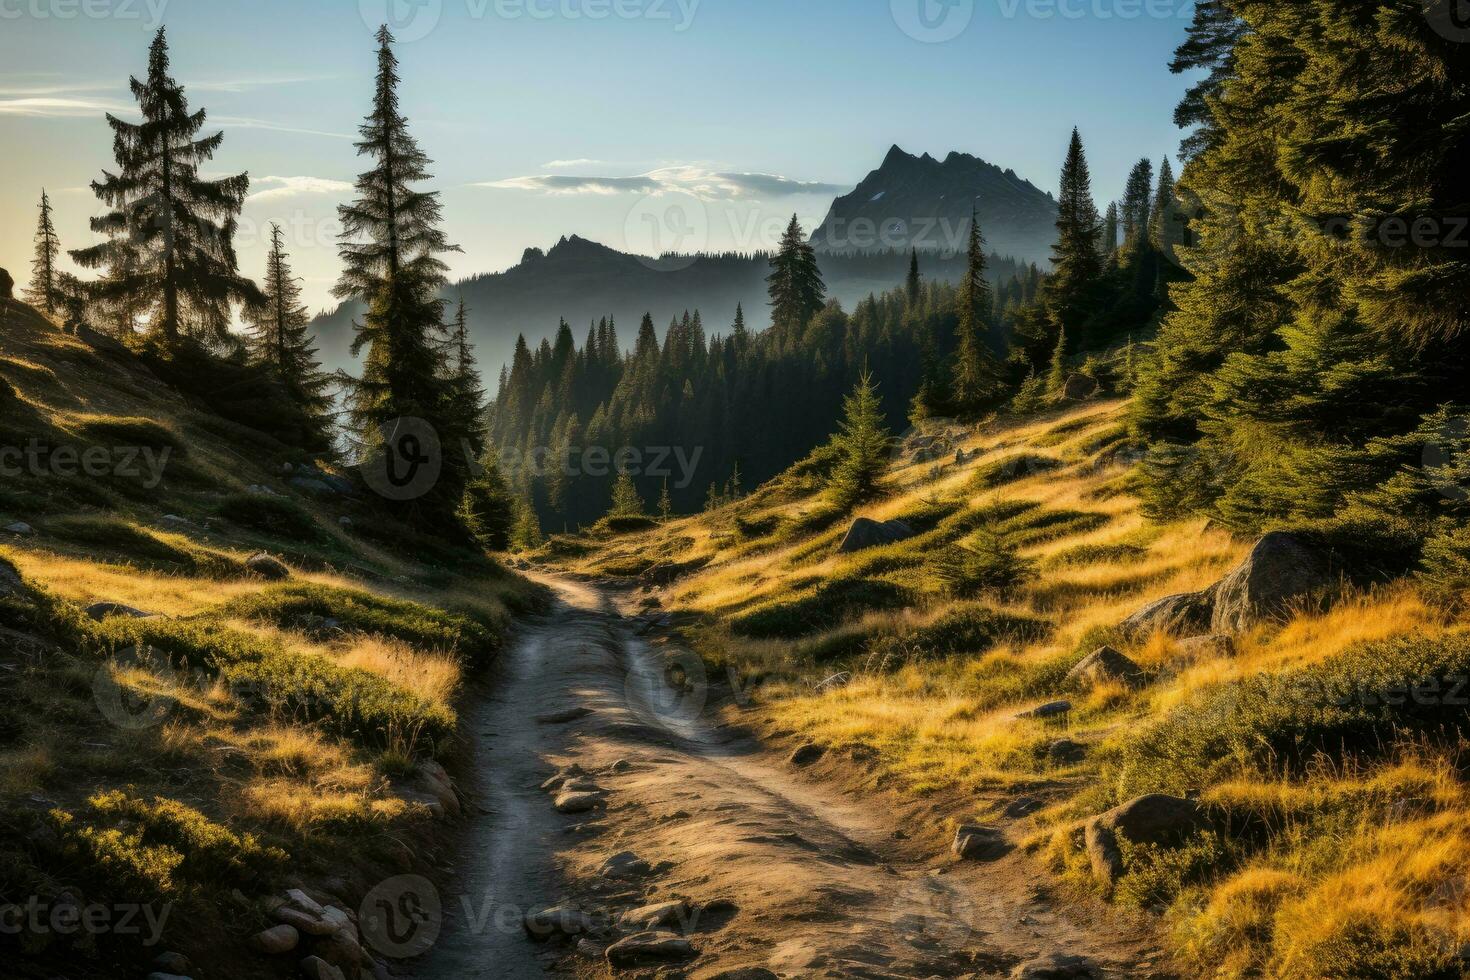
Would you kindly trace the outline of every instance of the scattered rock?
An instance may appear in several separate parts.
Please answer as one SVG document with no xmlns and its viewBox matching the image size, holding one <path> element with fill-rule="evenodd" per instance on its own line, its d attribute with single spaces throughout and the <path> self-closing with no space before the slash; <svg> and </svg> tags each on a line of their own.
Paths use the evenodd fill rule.
<svg viewBox="0 0 1470 980">
<path fill-rule="evenodd" d="M 825 748 L 815 744 L 808 743 L 797 748 L 791 755 L 789 759 L 790 763 L 799 767 L 805 767 L 818 761 L 825 755 Z"/>
<path fill-rule="evenodd" d="M 302 975 L 310 980 L 347 980 L 341 969 L 318 956 L 313 955 L 305 958 L 299 963 Z"/>
<path fill-rule="evenodd" d="M 267 929 L 255 935 L 252 941 L 259 950 L 267 954 L 274 955 L 282 954 L 294 950 L 299 943 L 300 935 L 297 929 L 293 925 L 283 923 Z"/>
<path fill-rule="evenodd" d="M 1109 646 L 1103 646 L 1084 658 L 1064 677 L 1064 687 L 1087 690 L 1104 683 L 1122 683 L 1134 688 L 1144 682 L 1144 671 L 1138 664 L 1124 654 Z"/>
<path fill-rule="evenodd" d="M 619 918 L 619 924 L 624 928 L 642 931 L 651 930 L 659 926 L 676 926 L 687 921 L 690 911 L 688 904 L 680 899 L 644 906 L 625 913 Z"/>
<path fill-rule="evenodd" d="M 1044 803 L 1032 797 L 1021 796 L 1009 803 L 1003 812 L 1007 818 L 1016 819 L 1023 818 L 1039 811 L 1044 808 Z"/>
<path fill-rule="evenodd" d="M 164 973 L 181 974 L 186 974 L 190 971 L 192 964 L 188 957 L 181 953 L 174 951 L 165 951 L 154 958 L 152 965 Z"/>
<path fill-rule="evenodd" d="M 3 268 L 0 268 L 0 299 L 9 301 L 14 299 L 14 280 L 10 273 Z"/>
<path fill-rule="evenodd" d="M 1086 747 L 1082 744 L 1073 740 L 1063 738 L 1052 742 L 1047 749 L 1048 760 L 1053 764 L 1070 764 L 1079 762 L 1085 757 Z"/>
<path fill-rule="evenodd" d="M 1292 603 L 1320 594 L 1331 585 L 1331 565 L 1322 550 L 1287 532 L 1271 532 L 1260 538 L 1244 561 L 1213 588 L 1214 608 L 1208 629 L 1215 634 L 1239 633 L 1262 621 L 1278 617 L 1288 611 Z"/>
<path fill-rule="evenodd" d="M 1003 856 L 1009 848 L 1002 834 L 995 828 L 978 824 L 962 824 L 957 830 L 952 846 L 952 852 L 962 860 L 993 861 Z"/>
<path fill-rule="evenodd" d="M 554 803 L 554 807 L 558 812 L 566 814 L 580 814 L 604 807 L 605 803 L 602 793 L 597 791 L 570 791 L 559 794 Z"/>
<path fill-rule="evenodd" d="M 9 533 L 20 536 L 32 536 L 36 533 L 33 527 L 24 522 L 18 521 L 6 525 L 4 529 Z"/>
<path fill-rule="evenodd" d="M 545 910 L 529 913 L 524 917 L 523 924 L 527 933 L 533 940 L 544 941 L 556 938 L 566 938 L 580 936 L 593 930 L 594 924 L 592 918 L 580 910 L 567 906 L 557 906 Z"/>
<path fill-rule="evenodd" d="M 310 914 L 314 917 L 321 918 L 325 913 L 325 908 L 299 888 L 287 889 L 286 895 L 289 903 L 299 909 Z"/>
<path fill-rule="evenodd" d="M 161 520 L 166 523 L 182 525 L 188 527 L 194 526 L 194 522 L 180 515 L 168 514 L 162 517 Z"/>
<path fill-rule="evenodd" d="M 603 771 L 609 774 L 619 774 L 631 771 L 633 768 L 632 764 L 626 759 L 619 759 L 607 766 Z"/>
<path fill-rule="evenodd" d="M 290 578 L 290 570 L 285 564 L 269 554 L 262 552 L 251 556 L 245 563 L 247 570 L 256 575 L 270 581 L 280 581 Z"/>
<path fill-rule="evenodd" d="M 892 520 L 881 523 L 868 518 L 858 518 L 853 522 L 838 549 L 839 553 L 849 553 L 898 542 L 911 538 L 916 534 L 911 526 L 902 521 Z"/>
<path fill-rule="evenodd" d="M 600 961 L 604 959 L 605 953 L 605 946 L 588 939 L 584 938 L 577 941 L 575 948 L 578 955 L 591 960 Z"/>
<path fill-rule="evenodd" d="M 343 516 L 338 518 L 338 523 L 341 527 L 351 529 L 354 525 L 354 520 L 349 516 Z"/>
<path fill-rule="evenodd" d="M 12 564 L 0 557 L 0 597 L 24 592 L 24 583 L 19 573 Z"/>
<path fill-rule="evenodd" d="M 441 765 L 433 759 L 419 762 L 416 771 L 419 785 L 437 797 L 446 811 L 457 817 L 461 812 L 461 805 L 453 781 Z"/>
<path fill-rule="evenodd" d="M 673 933 L 665 932 L 641 932 L 625 938 L 608 947 L 605 954 L 608 963 L 616 967 L 632 967 L 662 963 L 681 962 L 695 958 L 698 954 L 690 941 Z"/>
<path fill-rule="evenodd" d="M 652 866 L 631 852 L 622 852 L 607 859 L 601 866 L 598 873 L 604 878 L 625 879 L 637 878 L 646 876 L 653 871 Z"/>
<path fill-rule="evenodd" d="M 1080 401 L 1091 397 L 1098 392 L 1099 386 L 1097 380 L 1082 374 L 1073 374 L 1065 380 L 1062 392 L 1063 399 L 1074 401 Z"/>
<path fill-rule="evenodd" d="M 287 480 L 290 486 L 310 496 L 320 498 L 327 498 L 333 496 L 336 492 L 332 486 L 322 480 L 303 476 L 296 476 Z"/>
<path fill-rule="evenodd" d="M 1101 881 L 1111 885 L 1125 870 L 1116 837 L 1120 834 L 1133 843 L 1166 844 L 1176 840 L 1199 824 L 1202 818 L 1200 807 L 1193 801 L 1161 794 L 1149 794 L 1132 800 L 1089 820 L 1085 829 L 1085 843 L 1094 874 Z"/>
<path fill-rule="evenodd" d="M 1100 976 L 1086 958 L 1071 954 L 1053 953 L 1023 963 L 1017 966 L 1011 975 L 1011 980 L 1088 980 Z"/>
<path fill-rule="evenodd" d="M 538 724 L 547 725 L 565 724 L 579 720 L 593 714 L 593 710 L 586 707 L 579 707 L 539 716 L 535 719 Z"/>
<path fill-rule="evenodd" d="M 93 603 L 85 609 L 86 615 L 95 621 L 99 622 L 110 616 L 133 618 L 152 618 L 153 615 L 123 604 L 107 601 Z"/>
<path fill-rule="evenodd" d="M 558 772 L 543 782 L 539 788 L 544 792 L 557 792 L 569 781 L 584 776 L 586 772 L 579 766 L 571 766 Z"/>
<path fill-rule="evenodd" d="M 1213 609 L 1213 596 L 1208 592 L 1174 594 L 1150 603 L 1123 621 L 1119 629 L 1128 637 L 1141 639 L 1156 632 L 1174 635 L 1195 635 L 1209 630 Z"/>
<path fill-rule="evenodd" d="M 1072 709 L 1072 703 L 1068 700 L 1059 700 L 1043 704 L 1034 708 L 1016 715 L 1017 719 L 1029 719 L 1046 720 L 1066 716 Z"/>
</svg>

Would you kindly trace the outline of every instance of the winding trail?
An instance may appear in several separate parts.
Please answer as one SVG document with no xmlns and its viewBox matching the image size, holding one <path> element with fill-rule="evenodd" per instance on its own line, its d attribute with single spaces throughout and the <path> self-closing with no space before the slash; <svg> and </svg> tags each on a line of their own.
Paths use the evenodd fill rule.
<svg viewBox="0 0 1470 980">
<path fill-rule="evenodd" d="M 763 968 L 785 978 L 1006 977 L 1053 953 L 1084 956 L 1095 973 L 1038 973 L 1034 976 L 1168 977 L 1148 939 L 1097 913 L 1053 904 L 1039 868 L 1015 851 L 992 863 L 958 863 L 943 853 L 918 862 L 899 847 L 904 831 L 885 807 L 800 778 L 748 736 L 723 726 L 706 704 L 698 660 L 645 643 L 602 590 L 583 583 L 544 577 L 558 596 L 551 612 L 527 623 L 487 684 L 487 694 L 465 720 L 474 738 L 473 771 L 461 784 L 472 804 L 454 874 L 444 891 L 444 931 L 431 951 L 398 972 L 430 979 L 634 976 L 713 978 L 740 968 Z M 593 946 L 531 942 L 520 925 L 522 912 L 568 903 L 607 923 L 631 908 L 683 898 L 693 910 L 676 924 L 700 952 L 689 963 L 615 975 Z M 605 794 L 605 809 L 577 816 L 558 814 L 540 784 L 560 768 L 579 765 Z M 607 858 L 630 853 L 640 861 L 625 873 L 605 869 Z"/>
</svg>

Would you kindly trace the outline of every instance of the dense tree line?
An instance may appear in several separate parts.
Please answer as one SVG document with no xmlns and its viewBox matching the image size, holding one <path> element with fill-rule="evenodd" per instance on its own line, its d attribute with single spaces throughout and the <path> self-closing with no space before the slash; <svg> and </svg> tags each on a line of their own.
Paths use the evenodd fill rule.
<svg viewBox="0 0 1470 980">
<path fill-rule="evenodd" d="M 506 478 L 518 491 L 531 495 L 545 527 L 558 529 L 585 525 L 611 511 L 619 469 L 626 470 L 642 501 L 667 499 L 681 513 L 729 499 L 771 477 L 827 439 L 837 427 L 845 397 L 867 370 L 881 395 L 881 411 L 889 420 L 902 420 L 932 363 L 952 357 L 956 348 L 960 289 L 922 276 L 922 268 L 932 257 L 912 254 L 910 279 L 901 287 L 866 299 L 850 312 L 825 299 L 819 261 L 794 219 L 772 259 L 769 289 L 773 326 L 760 334 L 748 330 L 742 309 L 729 326 L 710 328 L 696 309 L 670 323 L 662 335 L 646 315 L 626 351 L 619 325 L 605 319 L 591 326 L 580 344 L 568 323 L 534 350 L 520 337 L 511 364 L 503 371 L 489 415 L 489 436 Z M 1042 277 L 1034 267 L 1024 267 L 996 291 L 985 281 L 971 289 L 972 303 L 986 306 L 975 338 L 991 361 L 1004 346 L 994 327 L 1005 317 L 999 299 L 1018 304 L 1034 298 Z"/>
<path fill-rule="evenodd" d="M 1209 71 L 1180 106 L 1179 119 L 1196 125 L 1179 182 L 1183 199 L 1194 202 L 1193 245 L 1179 250 L 1190 279 L 1175 286 L 1135 408 L 1135 432 L 1150 447 L 1144 475 L 1148 505 L 1160 517 L 1199 511 L 1249 532 L 1277 524 L 1325 524 L 1337 540 L 1367 547 L 1383 563 L 1414 554 L 1422 540 L 1457 536 L 1463 562 L 1466 508 L 1463 416 L 1470 319 L 1470 246 L 1464 190 L 1470 146 L 1464 123 L 1470 104 L 1470 50 L 1438 29 L 1443 6 L 1314 0 L 1285 4 L 1230 0 L 1199 5 L 1193 29 L 1174 64 Z"/>
</svg>

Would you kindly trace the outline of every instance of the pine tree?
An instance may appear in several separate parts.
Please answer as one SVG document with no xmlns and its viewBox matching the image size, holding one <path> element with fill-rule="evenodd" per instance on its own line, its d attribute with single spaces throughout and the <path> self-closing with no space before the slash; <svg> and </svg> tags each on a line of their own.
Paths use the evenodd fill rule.
<svg viewBox="0 0 1470 980">
<path fill-rule="evenodd" d="M 865 369 L 852 392 L 844 401 L 844 419 L 832 443 L 840 457 L 829 480 L 829 489 L 836 504 L 845 510 L 872 497 L 887 466 L 890 442 L 890 435 L 885 427 L 881 404 L 871 373 Z"/>
<path fill-rule="evenodd" d="M 772 329 L 779 349 L 789 347 L 799 341 L 806 326 L 825 304 L 826 288 L 816 261 L 814 249 L 807 240 L 796 215 L 792 219 L 770 263 L 773 272 L 767 278 L 772 312 Z"/>
<path fill-rule="evenodd" d="M 1175 110 L 1174 121 L 1179 128 L 1191 131 L 1181 144 L 1181 159 L 1189 160 L 1217 141 L 1222 133 L 1209 107 L 1210 100 L 1218 98 L 1235 73 L 1235 48 L 1245 33 L 1245 24 L 1232 9 L 1233 0 L 1197 0 L 1194 6 L 1194 16 L 1185 41 L 1179 46 L 1169 67 L 1173 74 L 1203 70 L 1206 76 L 1191 86 Z"/>
<path fill-rule="evenodd" d="M 43 189 L 35 238 L 35 256 L 32 266 L 32 279 L 24 298 L 30 305 L 54 317 L 62 311 L 62 299 L 60 282 L 60 271 L 56 267 L 56 260 L 61 252 L 52 217 L 52 209 L 47 192 Z"/>
<path fill-rule="evenodd" d="M 1123 229 L 1123 250 L 1130 255 L 1146 245 L 1152 226 L 1151 217 L 1154 191 L 1152 162 L 1147 158 L 1137 161 L 1128 178 L 1121 210 Z"/>
<path fill-rule="evenodd" d="M 444 435 L 451 457 L 463 451 L 470 459 L 480 453 L 485 437 L 485 393 L 468 336 L 467 311 L 462 297 L 458 303 L 449 336 L 446 360 L 447 374 L 446 405 L 444 415 L 446 430 Z"/>
<path fill-rule="evenodd" d="M 609 517 L 638 517 L 644 514 L 645 506 L 630 475 L 625 472 L 620 472 L 614 484 L 612 494 L 612 502 Z"/>
<path fill-rule="evenodd" d="M 459 516 L 463 526 L 483 547 L 493 551 L 503 551 L 509 549 L 520 515 L 517 501 L 511 494 L 499 466 L 497 455 L 490 449 L 480 459 L 477 473 L 466 485 Z M 539 537 L 539 526 L 535 537 Z"/>
<path fill-rule="evenodd" d="M 1054 395 L 1060 394 L 1065 386 L 1066 377 L 1067 338 L 1065 327 L 1058 330 L 1056 345 L 1051 358 L 1046 384 L 1048 393 Z"/>
<path fill-rule="evenodd" d="M 1000 370 L 986 342 L 988 331 L 987 315 L 991 306 L 990 286 L 985 276 L 986 261 L 977 211 L 972 210 L 965 275 L 960 283 L 957 304 L 956 348 L 952 376 L 952 390 L 956 412 L 967 415 L 976 414 L 999 396 L 1001 387 Z"/>
<path fill-rule="evenodd" d="M 380 431 L 389 424 L 404 418 L 422 419 L 439 432 L 452 431 L 452 386 L 444 383 L 445 365 L 440 343 L 444 302 L 436 293 L 444 283 L 447 267 L 439 255 L 454 250 L 439 227 L 441 208 L 437 194 L 414 189 L 413 185 L 428 179 L 428 159 L 411 136 L 399 107 L 397 59 L 392 50 L 393 36 L 384 26 L 378 33 L 378 69 L 372 110 L 360 129 L 359 154 L 371 158 L 375 165 L 357 178 L 357 200 L 338 209 L 343 226 L 340 254 L 345 268 L 334 291 L 339 298 L 360 300 L 368 306 L 364 319 L 355 325 L 354 354 L 366 348 L 361 379 L 346 378 L 351 425 L 364 459 L 382 451 Z M 431 522 L 447 523 L 462 498 L 464 475 L 452 447 L 446 447 L 445 475 L 413 508 L 422 508 Z"/>
<path fill-rule="evenodd" d="M 539 548 L 543 542 L 543 534 L 535 509 L 525 496 L 517 497 L 514 504 L 514 518 L 511 535 L 511 546 L 513 550 L 530 551 Z"/>
<path fill-rule="evenodd" d="M 1061 172 L 1057 222 L 1058 236 L 1053 255 L 1054 269 L 1046 284 L 1047 307 L 1054 324 L 1080 337 L 1084 335 L 1084 325 L 1097 309 L 1097 290 L 1102 268 L 1099 240 L 1100 221 L 1091 192 L 1090 175 L 1080 135 L 1074 128 L 1065 163 Z"/>
<path fill-rule="evenodd" d="M 119 169 L 90 185 L 99 199 L 114 211 L 92 219 L 92 230 L 110 237 L 106 242 L 70 253 L 85 268 L 107 270 L 107 274 L 90 288 L 100 302 L 122 306 L 144 304 L 154 332 L 170 347 L 186 334 L 214 342 L 227 342 L 232 303 L 257 304 L 263 299 L 256 286 L 239 275 L 233 242 L 237 219 L 250 184 L 246 173 L 211 181 L 198 177 L 200 165 L 212 161 L 223 140 L 223 132 L 197 139 L 207 119 L 203 109 L 191 113 L 182 88 L 169 74 L 169 58 L 164 29 L 159 29 L 152 44 L 146 78 L 131 78 L 131 90 L 141 109 L 142 123 L 134 124 L 106 115 L 114 134 L 114 152 Z"/>
<path fill-rule="evenodd" d="M 1103 225 L 1102 242 L 1102 255 L 1109 260 L 1116 260 L 1118 248 L 1119 220 L 1119 209 L 1116 202 L 1110 202 L 1106 211 Z"/>
<path fill-rule="evenodd" d="M 922 284 L 917 251 L 915 247 L 911 251 L 911 260 L 905 286 L 905 292 L 908 303 L 911 307 L 917 305 L 921 294 Z"/>
<path fill-rule="evenodd" d="M 290 270 L 280 227 L 273 224 L 263 292 L 263 302 L 246 308 L 245 317 L 249 334 L 247 348 L 253 362 L 266 368 L 281 386 L 290 402 L 303 416 L 307 422 L 303 435 L 312 449 L 328 445 L 331 377 L 320 370 L 314 337 L 309 334 L 310 318 L 306 307 L 300 302 L 301 286 Z"/>
<path fill-rule="evenodd" d="M 661 521 L 666 524 L 671 520 L 673 512 L 673 506 L 669 491 L 668 479 L 666 477 L 663 482 L 658 507 Z"/>
</svg>

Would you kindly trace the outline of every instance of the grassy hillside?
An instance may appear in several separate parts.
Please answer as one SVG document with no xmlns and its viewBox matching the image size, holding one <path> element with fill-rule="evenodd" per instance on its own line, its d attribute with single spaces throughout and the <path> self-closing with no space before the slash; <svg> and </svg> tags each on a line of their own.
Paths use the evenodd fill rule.
<svg viewBox="0 0 1470 980">
<path fill-rule="evenodd" d="M 754 704 L 726 709 L 785 744 L 815 743 L 856 762 L 851 775 L 873 790 L 946 801 L 955 818 L 996 819 L 1022 795 L 1045 804 L 1016 829 L 1047 866 L 1076 886 L 1157 914 L 1189 975 L 1316 977 L 1459 977 L 1469 936 L 1470 798 L 1465 788 L 1464 702 L 1450 693 L 1470 670 L 1470 639 L 1460 623 L 1421 599 L 1413 579 L 1345 587 L 1330 605 L 1313 605 L 1230 638 L 1186 642 L 1164 634 L 1123 635 L 1118 624 L 1152 599 L 1209 587 L 1244 558 L 1252 545 L 1200 520 L 1157 526 L 1141 514 L 1126 453 L 1125 402 L 1095 402 L 962 435 L 967 461 L 894 462 L 881 500 L 857 513 L 880 520 L 904 519 L 917 537 L 843 556 L 836 549 L 852 518 L 823 502 L 820 457 L 806 461 L 734 507 L 624 534 L 552 539 L 546 555 L 582 573 L 637 580 L 685 624 L 684 635 L 707 659 L 731 667 Z M 1198 798 L 1208 819 L 1169 846 L 1123 844 L 1123 876 L 1106 885 L 1091 870 L 1082 832 L 1087 819 L 1147 792 Z M 945 556 L 955 543 L 979 546 L 999 540 L 1018 550 L 1031 572 L 1018 586 L 957 598 Z M 1107 643 L 1143 668 L 1138 684 L 1106 681 L 1082 690 L 1063 683 L 1070 668 Z M 1022 715 L 1062 697 L 1073 702 L 1066 724 Z M 1428 677 L 1439 694 L 1405 698 Z"/>
<path fill-rule="evenodd" d="M 64 334 L 26 307 L 11 303 L 0 319 L 0 529 L 0 657 L 0 906 L 29 924 L 0 938 L 0 956 L 23 976 L 143 976 L 162 952 L 183 953 L 198 976 L 288 976 L 309 952 L 351 969 L 373 968 L 356 941 L 305 936 L 292 954 L 269 958 L 251 944 L 288 887 L 300 887 L 320 902 L 353 911 L 372 884 L 430 861 L 443 831 L 435 816 L 458 805 L 434 760 L 454 761 L 459 693 L 467 673 L 497 653 L 513 612 L 539 602 L 537 591 L 482 556 L 451 550 L 384 519 L 365 497 L 323 489 L 338 475 L 254 430 L 192 404 L 125 350 Z M 54 911 L 102 908 L 98 925 L 58 929 Z M 252 558 L 264 552 L 283 564 L 286 579 L 262 575 Z M 149 619 L 96 607 L 98 602 L 133 607 Z"/>
</svg>

